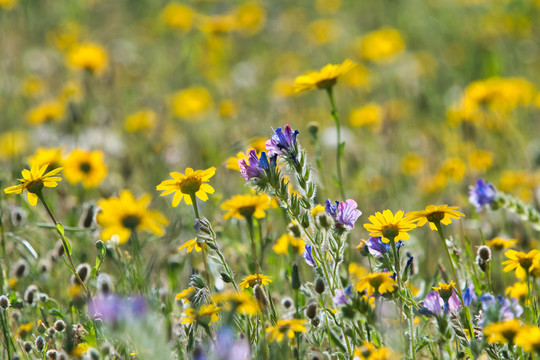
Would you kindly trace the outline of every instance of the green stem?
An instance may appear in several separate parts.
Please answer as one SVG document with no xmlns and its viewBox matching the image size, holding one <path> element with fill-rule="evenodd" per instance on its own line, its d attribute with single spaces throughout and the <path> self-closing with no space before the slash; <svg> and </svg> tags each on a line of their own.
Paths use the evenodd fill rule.
<svg viewBox="0 0 540 360">
<path fill-rule="evenodd" d="M 408 317 L 409 332 L 410 338 L 409 347 L 411 358 L 412 360 L 416 360 L 416 356 L 414 348 L 415 348 L 414 343 L 414 332 L 413 317 L 411 313 L 410 313 L 407 315 Z"/>
<path fill-rule="evenodd" d="M 212 292 L 210 284 L 210 281 L 208 268 L 206 256 L 206 244 L 202 244 L 201 248 L 202 250 L 203 266 L 204 264 L 205 276 L 206 280 L 209 291 Z M 189 193 L 192 203 L 196 220 L 201 218 L 200 217 L 196 198 L 195 193 Z"/>
<path fill-rule="evenodd" d="M 334 98 L 333 91 L 333 87 L 329 87 L 326 89 L 330 101 L 331 107 L 331 115 L 335 122 L 337 135 L 337 150 L 336 155 L 337 177 L 338 185 L 340 190 L 340 194 L 343 200 L 346 200 L 345 193 L 343 183 L 341 167 L 342 148 L 341 137 L 341 130 L 340 121 L 337 109 Z"/>
<path fill-rule="evenodd" d="M 192 201 L 193 208 L 194 210 L 195 218 L 198 219 L 200 218 L 199 211 L 198 212 L 198 207 L 196 198 L 195 193 L 191 193 L 189 194 Z"/>
<path fill-rule="evenodd" d="M 252 216 L 245 217 L 247 223 L 250 237 L 252 254 L 254 259 L 254 273 L 257 274 L 261 273 L 261 270 L 258 262 L 257 251 L 254 236 L 254 225 Z"/>
<path fill-rule="evenodd" d="M 11 359 L 11 351 L 10 344 L 15 349 L 12 338 L 9 334 L 9 331 L 7 325 L 7 321 L 6 310 L 2 310 L 2 315 L 0 315 L 1 317 L 2 325 L 5 341 L 7 351 L 8 355 L 8 359 Z"/>
<path fill-rule="evenodd" d="M 456 285 L 455 289 L 459 298 L 461 305 L 464 310 L 467 322 L 469 333 L 472 337 L 474 333 L 470 315 L 470 313 L 463 300 L 461 289 L 461 287 L 457 273 L 451 256 L 445 239 L 441 224 L 440 222 L 434 222 L 438 231 L 439 236 L 443 244 L 447 256 L 450 263 Z"/>
<path fill-rule="evenodd" d="M 402 289 L 401 276 L 400 261 L 399 254 L 396 247 L 395 242 L 395 237 L 390 237 L 389 240 L 391 244 L 392 251 L 394 259 L 395 274 L 397 279 L 398 287 L 398 296 L 400 315 L 400 329 L 404 328 L 403 327 L 403 308 Z"/>
</svg>

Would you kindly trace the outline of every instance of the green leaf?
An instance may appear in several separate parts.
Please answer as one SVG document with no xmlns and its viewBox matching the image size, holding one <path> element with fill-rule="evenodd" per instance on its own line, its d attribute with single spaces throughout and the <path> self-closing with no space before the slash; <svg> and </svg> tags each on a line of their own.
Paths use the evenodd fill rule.
<svg viewBox="0 0 540 360">
<path fill-rule="evenodd" d="M 63 319 L 64 317 L 63 313 L 61 312 L 57 309 L 50 309 L 49 312 L 49 314 Z"/>
<path fill-rule="evenodd" d="M 65 231 L 63 225 L 61 223 L 57 223 L 56 226 L 56 228 L 61 237 L 64 237 Z"/>
</svg>

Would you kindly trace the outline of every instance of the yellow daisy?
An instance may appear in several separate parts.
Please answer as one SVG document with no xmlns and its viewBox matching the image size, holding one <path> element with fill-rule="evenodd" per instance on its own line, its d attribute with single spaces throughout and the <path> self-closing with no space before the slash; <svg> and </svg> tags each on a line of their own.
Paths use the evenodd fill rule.
<svg viewBox="0 0 540 360">
<path fill-rule="evenodd" d="M 178 293 L 175 298 L 176 301 L 181 301 L 185 304 L 189 303 L 190 301 L 189 299 L 196 293 L 196 289 L 192 286 L 191 286 L 186 289 Z"/>
<path fill-rule="evenodd" d="M 204 244 L 205 248 L 208 246 L 205 244 L 197 241 L 197 237 L 193 239 L 187 241 L 178 248 L 178 250 L 183 250 L 181 249 L 187 248 L 187 253 L 190 253 L 194 248 L 196 251 L 197 252 L 201 252 L 202 250 L 201 244 Z"/>
<path fill-rule="evenodd" d="M 226 292 L 217 294 L 212 297 L 212 300 L 217 304 L 221 305 L 225 310 L 229 311 L 234 308 L 238 313 L 242 314 L 255 315 L 260 312 L 261 308 L 259 303 L 250 293 L 245 291 L 241 292 L 229 291 L 231 292 Z"/>
<path fill-rule="evenodd" d="M 295 335 L 295 332 L 307 332 L 307 329 L 305 327 L 305 321 L 300 319 L 291 319 L 289 320 L 278 320 L 275 325 L 266 329 L 266 333 L 267 333 L 271 342 L 278 341 L 278 342 L 282 341 L 286 333 L 288 339 L 293 339 Z"/>
<path fill-rule="evenodd" d="M 191 324 L 196 321 L 207 325 L 213 322 L 217 322 L 219 319 L 218 313 L 220 312 L 221 308 L 217 307 L 213 304 L 204 305 L 198 310 L 191 308 L 187 309 L 184 313 L 184 315 L 181 321 L 182 324 Z"/>
<path fill-rule="evenodd" d="M 516 269 L 516 276 L 521 279 L 524 279 L 527 271 L 531 271 L 533 266 L 535 267 L 539 265 L 538 263 L 540 259 L 540 250 L 532 250 L 527 253 L 523 252 L 519 252 L 515 250 L 508 250 L 505 254 L 505 256 L 510 259 L 502 262 L 505 267 L 503 272 L 509 272 Z"/>
<path fill-rule="evenodd" d="M 72 68 L 86 70 L 94 74 L 102 74 L 106 67 L 108 62 L 108 55 L 105 49 L 100 45 L 93 43 L 76 44 L 69 52 L 67 55 L 67 62 Z"/>
<path fill-rule="evenodd" d="M 38 148 L 33 155 L 28 158 L 28 164 L 36 164 L 40 167 L 48 163 L 51 168 L 55 168 L 59 166 L 62 162 L 62 148 L 56 148 Z"/>
<path fill-rule="evenodd" d="M 515 343 L 519 346 L 523 347 L 524 352 L 530 352 L 534 351 L 540 354 L 540 329 L 536 326 L 532 325 L 530 326 L 522 326 L 519 331 L 515 338 Z"/>
<path fill-rule="evenodd" d="M 260 274 L 253 275 L 249 275 L 243 279 L 241 283 L 239 284 L 240 288 L 244 289 L 255 286 L 257 284 L 262 285 L 266 285 L 272 281 L 270 276 L 266 276 L 262 274 L 258 273 Z"/>
<path fill-rule="evenodd" d="M 270 200 L 269 196 L 265 194 L 257 195 L 251 195 L 237 195 L 226 201 L 221 205 L 221 209 L 229 211 L 223 216 L 226 220 L 232 217 L 240 219 L 245 218 L 254 217 L 259 219 L 265 217 L 265 210 L 270 209 Z"/>
<path fill-rule="evenodd" d="M 523 328 L 518 319 L 511 319 L 511 320 L 495 323 L 487 325 L 484 329 L 484 334 L 486 338 L 489 343 L 506 343 L 513 344 L 516 336 L 520 331 Z"/>
<path fill-rule="evenodd" d="M 330 88 L 337 83 L 337 78 L 354 68 L 357 64 L 347 58 L 342 64 L 329 64 L 325 66 L 318 72 L 312 72 L 308 74 L 296 77 L 294 84 L 294 90 L 296 93 L 313 89 L 325 89 Z"/>
<path fill-rule="evenodd" d="M 439 287 L 432 287 L 433 290 L 437 291 L 443 300 L 446 301 L 452 296 L 455 286 L 455 285 L 454 281 L 450 281 L 448 284 L 440 282 L 438 283 Z"/>
<path fill-rule="evenodd" d="M 383 213 L 378 212 L 368 218 L 372 223 L 364 224 L 364 228 L 370 232 L 369 236 L 376 237 L 382 237 L 383 242 L 388 243 L 392 238 L 396 242 L 400 240 L 408 240 L 411 236 L 406 232 L 415 228 L 416 226 L 408 216 L 404 217 L 404 211 L 398 211 L 394 216 L 389 209 L 383 211 Z"/>
<path fill-rule="evenodd" d="M 98 186 L 106 176 L 107 172 L 107 167 L 103 160 L 103 153 L 99 151 L 88 152 L 80 149 L 74 149 L 64 161 L 64 175 L 67 181 L 73 184 L 82 183 L 84 188 L 93 188 Z"/>
<path fill-rule="evenodd" d="M 500 237 L 496 237 L 486 243 L 486 245 L 495 250 L 496 250 L 500 251 L 504 249 L 510 248 L 516 245 L 518 241 L 517 239 L 505 239 Z"/>
<path fill-rule="evenodd" d="M 22 170 L 23 179 L 18 179 L 21 183 L 21 184 L 9 187 L 3 190 L 7 194 L 12 193 L 19 194 L 26 190 L 27 190 L 28 200 L 31 206 L 36 206 L 38 198 L 37 194 L 40 193 L 43 187 L 56 187 L 58 182 L 63 179 L 60 177 L 54 176 L 64 168 L 57 168 L 45 174 L 44 174 L 49 164 L 45 164 L 41 166 L 38 164 L 33 164 L 30 170 L 26 169 Z"/>
<path fill-rule="evenodd" d="M 430 229 L 437 231 L 436 223 L 441 223 L 445 225 L 449 225 L 451 223 L 451 219 L 458 219 L 465 216 L 464 214 L 455 210 L 459 207 L 444 205 L 428 205 L 425 210 L 419 211 L 409 212 L 406 216 L 410 218 L 410 221 L 417 221 L 417 227 L 420 227 L 424 225 L 429 221 Z"/>
<path fill-rule="evenodd" d="M 356 288 L 359 292 L 366 291 L 367 296 L 371 296 L 375 293 L 383 294 L 387 292 L 393 292 L 395 287 L 397 286 L 396 282 L 391 278 L 391 273 L 371 273 L 364 276 L 356 283 Z"/>
<path fill-rule="evenodd" d="M 185 173 L 171 172 L 170 175 L 173 179 L 165 180 L 160 183 L 155 189 L 159 191 L 165 191 L 160 196 L 168 195 L 174 193 L 172 204 L 174 208 L 182 201 L 182 197 L 187 205 L 192 205 L 192 197 L 196 196 L 203 201 L 209 200 L 207 194 L 213 194 L 215 190 L 207 183 L 211 177 L 215 174 L 216 167 L 212 167 L 206 170 L 197 170 L 195 171 L 191 168 L 186 168 Z"/>
<path fill-rule="evenodd" d="M 114 197 L 99 200 L 98 205 L 101 209 L 97 216 L 97 222 L 103 229 L 101 235 L 102 240 L 107 241 L 117 236 L 118 242 L 121 244 L 127 242 L 133 230 L 134 231 L 147 231 L 159 236 L 161 236 L 164 232 L 163 226 L 168 224 L 168 220 L 160 211 L 147 209 L 152 197 L 148 194 L 144 195 L 138 199 L 135 199 L 132 193 L 128 190 L 123 190 L 118 197 Z"/>
</svg>

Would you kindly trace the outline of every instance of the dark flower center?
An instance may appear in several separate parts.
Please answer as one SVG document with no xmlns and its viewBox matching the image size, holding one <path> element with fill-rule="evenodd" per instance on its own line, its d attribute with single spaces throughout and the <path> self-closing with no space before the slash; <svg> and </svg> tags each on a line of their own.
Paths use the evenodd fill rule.
<svg viewBox="0 0 540 360">
<path fill-rule="evenodd" d="M 122 225 L 126 228 L 133 230 L 134 229 L 140 224 L 141 220 L 139 216 L 135 215 L 127 215 L 129 216 L 125 216 L 122 220 Z"/>
<path fill-rule="evenodd" d="M 519 264 L 523 269 L 527 270 L 531 267 L 533 263 L 533 259 L 532 259 L 528 257 L 524 257 L 519 259 Z"/>
<path fill-rule="evenodd" d="M 190 177 L 179 183 L 180 187 L 182 193 L 187 194 L 195 194 L 200 188 L 202 182 L 200 178 L 198 177 Z"/>
<path fill-rule="evenodd" d="M 87 162 L 84 162 L 80 164 L 80 170 L 86 174 L 88 174 L 89 173 L 91 169 L 91 165 Z"/>
<path fill-rule="evenodd" d="M 28 192 L 33 193 L 38 193 L 42 190 L 44 186 L 43 181 L 42 179 L 36 179 L 38 180 L 33 180 L 26 184 L 26 188 Z"/>
<path fill-rule="evenodd" d="M 427 220 L 430 222 L 437 223 L 443 220 L 445 213 L 440 211 L 436 211 L 426 215 Z"/>
<path fill-rule="evenodd" d="M 399 229 L 397 226 L 393 225 L 387 225 L 382 229 L 382 233 L 385 238 L 393 240 L 393 239 L 399 235 Z"/>
<path fill-rule="evenodd" d="M 251 217 L 254 213 L 256 209 L 256 207 L 252 205 L 248 206 L 240 207 L 238 210 L 239 213 L 245 218 Z"/>
<path fill-rule="evenodd" d="M 321 81 L 316 84 L 317 88 L 322 89 L 326 89 L 331 87 L 335 85 L 337 81 L 336 77 L 332 79 L 326 79 L 322 81 Z"/>
</svg>

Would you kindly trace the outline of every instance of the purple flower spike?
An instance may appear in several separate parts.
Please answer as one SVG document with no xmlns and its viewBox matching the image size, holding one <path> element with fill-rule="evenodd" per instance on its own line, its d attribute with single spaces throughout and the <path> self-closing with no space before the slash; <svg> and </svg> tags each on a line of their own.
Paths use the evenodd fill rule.
<svg viewBox="0 0 540 360">
<path fill-rule="evenodd" d="M 291 127 L 287 124 L 284 128 L 284 132 L 281 128 L 277 128 L 271 138 L 272 139 L 267 140 L 265 144 L 267 151 L 268 149 L 269 156 L 278 155 L 285 155 L 290 154 L 294 156 L 296 155 L 296 138 L 299 132 L 296 130 L 292 131 Z"/>
<path fill-rule="evenodd" d="M 240 168 L 240 172 L 243 177 L 248 181 L 251 179 L 260 177 L 260 176 L 265 170 L 269 170 L 270 166 L 266 153 L 262 152 L 259 159 L 257 155 L 255 150 L 250 150 L 248 153 L 248 162 L 244 159 L 240 159 L 238 162 Z"/>
<path fill-rule="evenodd" d="M 313 267 L 317 266 L 316 265 L 315 261 L 312 255 L 312 246 L 310 245 L 305 245 L 305 249 L 303 253 L 303 256 L 307 264 Z"/>
<path fill-rule="evenodd" d="M 481 211 L 483 206 L 491 204 L 495 200 L 496 194 L 496 190 L 492 184 L 483 180 L 484 179 L 478 179 L 475 186 L 470 186 L 469 193 L 469 202 L 475 207 L 477 212 Z"/>
</svg>

